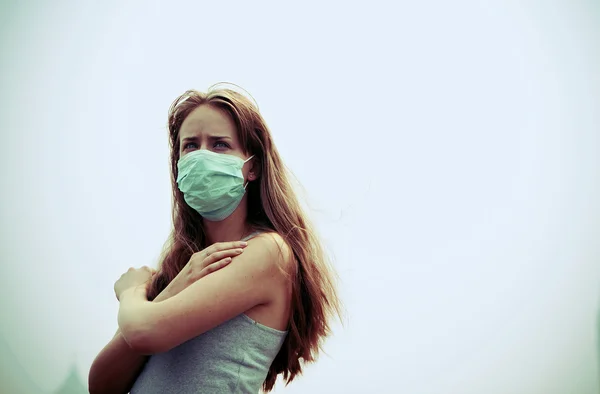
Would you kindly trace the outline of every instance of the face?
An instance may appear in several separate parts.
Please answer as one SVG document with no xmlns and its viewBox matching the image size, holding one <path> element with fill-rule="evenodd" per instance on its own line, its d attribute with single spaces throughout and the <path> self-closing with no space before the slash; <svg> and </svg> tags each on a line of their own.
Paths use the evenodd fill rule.
<svg viewBox="0 0 600 394">
<path fill-rule="evenodd" d="M 179 132 L 180 148 L 179 152 L 180 158 L 191 152 L 197 150 L 206 149 L 216 153 L 233 155 L 245 160 L 249 157 L 244 152 L 239 140 L 234 122 L 223 112 L 215 108 L 208 105 L 201 105 L 190 113 L 183 122 Z M 256 179 L 252 166 L 253 159 L 244 164 L 242 171 L 246 180 L 251 181 Z"/>
</svg>

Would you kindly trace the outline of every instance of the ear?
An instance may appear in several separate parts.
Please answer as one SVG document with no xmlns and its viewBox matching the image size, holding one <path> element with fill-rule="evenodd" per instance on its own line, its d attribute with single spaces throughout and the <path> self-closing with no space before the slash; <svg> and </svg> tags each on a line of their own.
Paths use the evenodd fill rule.
<svg viewBox="0 0 600 394">
<path fill-rule="evenodd" d="M 257 158 L 254 158 L 250 160 L 251 166 L 248 173 L 248 181 L 253 181 L 259 178 L 260 174 L 260 167 L 261 169 L 260 163 Z"/>
</svg>

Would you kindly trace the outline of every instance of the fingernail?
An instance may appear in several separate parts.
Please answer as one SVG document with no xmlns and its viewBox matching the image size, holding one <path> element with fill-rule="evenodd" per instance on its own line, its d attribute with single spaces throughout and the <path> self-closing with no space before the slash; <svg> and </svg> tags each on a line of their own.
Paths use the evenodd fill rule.
<svg viewBox="0 0 600 394">
<path fill-rule="evenodd" d="M 248 245 L 247 242 L 243 241 L 239 243 L 241 244 L 240 245 L 244 247 Z"/>
<path fill-rule="evenodd" d="M 238 254 L 243 252 L 243 249 L 236 249 L 235 252 L 238 253 Z"/>
</svg>

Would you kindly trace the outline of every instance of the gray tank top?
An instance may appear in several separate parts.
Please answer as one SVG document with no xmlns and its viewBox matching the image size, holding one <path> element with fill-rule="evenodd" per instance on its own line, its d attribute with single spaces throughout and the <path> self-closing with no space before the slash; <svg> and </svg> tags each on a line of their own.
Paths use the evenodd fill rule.
<svg viewBox="0 0 600 394">
<path fill-rule="evenodd" d="M 260 324 L 243 313 L 228 321 L 166 352 L 152 355 L 137 378 L 130 392 L 132 394 L 170 394 L 205 393 L 210 394 L 233 393 L 258 393 L 273 361 L 280 349 L 287 335 L 287 331 L 281 331 Z M 254 233 L 242 240 L 248 240 L 259 233 Z"/>
</svg>

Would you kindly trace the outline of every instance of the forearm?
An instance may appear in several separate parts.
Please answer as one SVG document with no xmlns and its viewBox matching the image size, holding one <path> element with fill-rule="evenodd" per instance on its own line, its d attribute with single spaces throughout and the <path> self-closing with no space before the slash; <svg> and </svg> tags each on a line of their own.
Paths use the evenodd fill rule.
<svg viewBox="0 0 600 394">
<path fill-rule="evenodd" d="M 153 303 L 148 301 L 146 291 L 143 287 L 136 287 L 124 291 L 120 296 L 120 303 L 118 315 L 118 325 L 125 340 L 133 350 L 146 354 L 152 354 L 145 345 L 147 336 L 151 329 L 148 324 L 151 320 L 150 315 L 152 312 Z"/>
<path fill-rule="evenodd" d="M 125 339 L 119 328 L 111 341 L 103 348 L 94 361 L 90 369 L 88 382 L 89 386 L 89 390 L 91 394 L 101 394 L 108 393 L 113 394 L 128 393 L 142 370 L 149 357 L 133 350 L 129 345 Z M 160 302 L 171 297 L 167 288 L 155 298 L 153 302 Z"/>
<path fill-rule="evenodd" d="M 166 288 L 157 295 L 152 302 L 160 302 L 165 300 L 171 297 L 176 294 L 172 294 L 171 284 L 169 284 Z"/>
</svg>

